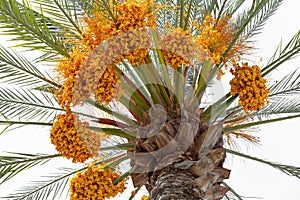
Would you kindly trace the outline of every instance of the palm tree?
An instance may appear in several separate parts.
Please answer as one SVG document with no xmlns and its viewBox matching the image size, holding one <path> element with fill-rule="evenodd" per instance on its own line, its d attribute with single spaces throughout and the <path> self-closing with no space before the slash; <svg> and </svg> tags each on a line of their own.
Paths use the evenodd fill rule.
<svg viewBox="0 0 300 200">
<path fill-rule="evenodd" d="M 103 199 L 113 197 L 125 190 L 125 182 L 130 178 L 135 188 L 130 200 L 144 185 L 149 193 L 149 199 L 243 199 L 224 180 L 229 178 L 231 172 L 223 166 L 227 153 L 269 165 L 289 175 L 300 178 L 300 168 L 268 161 L 245 154 L 234 148 L 238 137 L 252 144 L 260 142 L 248 130 L 254 126 L 300 117 L 300 107 L 297 94 L 299 90 L 299 72 L 295 71 L 274 83 L 267 82 L 266 77 L 285 62 L 297 56 L 300 51 L 299 30 L 285 46 L 280 43 L 274 54 L 263 67 L 249 61 L 254 48 L 253 37 L 260 32 L 266 21 L 282 3 L 282 0 L 260 0 L 251 2 L 224 0 L 180 0 L 176 1 L 164 0 L 90 1 L 34 0 L 21 3 L 15 0 L 0 0 L 0 22 L 2 32 L 11 36 L 17 45 L 38 54 L 32 62 L 16 51 L 0 46 L 0 80 L 6 84 L 0 88 L 0 123 L 6 125 L 2 133 L 27 125 L 50 126 L 50 140 L 59 153 L 50 155 L 18 153 L 2 156 L 0 162 L 1 184 L 29 168 L 40 165 L 57 157 L 64 157 L 75 163 L 84 163 L 77 168 L 65 170 L 61 173 L 18 192 L 2 198 L 15 199 L 59 199 L 70 183 L 69 192 L 70 199 Z M 218 89 L 216 95 L 211 94 L 211 89 L 222 81 L 225 73 L 231 75 L 230 90 Z M 46 65 L 55 66 L 43 73 L 40 68 Z"/>
</svg>

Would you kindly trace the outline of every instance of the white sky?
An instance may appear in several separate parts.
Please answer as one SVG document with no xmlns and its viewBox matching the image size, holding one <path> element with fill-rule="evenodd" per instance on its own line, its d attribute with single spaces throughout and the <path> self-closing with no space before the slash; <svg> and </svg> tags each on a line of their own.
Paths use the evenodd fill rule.
<svg viewBox="0 0 300 200">
<path fill-rule="evenodd" d="M 232 169 L 231 176 L 227 183 L 236 190 L 239 194 L 250 197 L 259 197 L 266 200 L 296 200 L 300 199 L 300 180 L 294 177 L 290 177 L 277 170 L 265 165 L 259 164 L 254 161 L 247 161 L 239 159 L 234 159 L 227 162 L 228 168 Z M 255 155 L 261 158 L 266 158 L 270 161 L 275 161 L 281 163 L 300 167 L 300 158 L 297 153 L 300 152 L 300 146 L 298 142 L 300 138 L 299 130 L 300 126 L 300 119 L 298 118 L 292 120 L 280 122 L 268 125 L 260 126 L 260 133 L 261 145 L 250 149 L 246 154 Z M 281 38 L 284 45 L 300 28 L 300 15 L 299 11 L 300 1 L 296 0 L 286 0 L 276 13 L 267 23 L 264 28 L 263 33 L 258 36 L 258 48 L 262 48 L 259 55 L 263 58 L 263 61 L 267 62 L 269 57 L 272 55 Z M 299 57 L 279 68 L 277 80 L 281 75 L 300 67 L 300 59 Z"/>
<path fill-rule="evenodd" d="M 229 158 L 226 163 L 226 167 L 232 170 L 230 179 L 225 181 L 240 194 L 249 197 L 255 197 L 267 200 L 296 200 L 300 199 L 300 180 L 286 175 L 279 171 L 267 166 L 243 159 L 237 159 Z M 300 152 L 300 133 L 298 132 L 300 127 L 300 119 L 298 118 L 293 120 L 276 123 L 259 127 L 260 131 L 259 135 L 261 140 L 261 145 L 252 147 L 245 152 L 251 155 L 256 155 L 261 158 L 266 158 L 270 161 L 275 161 L 284 164 L 294 165 L 300 167 L 300 158 L 297 153 Z M 281 38 L 285 44 L 300 28 L 300 14 L 299 9 L 300 5 L 300 1 L 296 0 L 286 0 L 273 17 L 269 20 L 264 28 L 263 33 L 257 37 L 259 50 L 255 60 L 260 64 L 267 61 L 272 54 Z M 24 129 L 1 135 L 0 138 L 0 152 L 7 151 L 35 153 L 35 152 L 44 153 L 55 153 L 54 147 L 50 144 L 49 137 L 49 128 L 28 127 Z M 59 165 L 62 166 L 70 165 L 69 161 L 59 159 L 57 163 L 52 163 L 43 167 L 35 168 L 15 179 L 13 179 L 6 184 L 0 186 L 0 195 L 11 192 L 16 189 L 24 183 L 39 177 L 45 170 L 54 168 Z M 278 75 L 300 67 L 300 58 L 298 58 L 279 68 Z M 259 57 L 263 57 L 263 61 L 259 62 Z M 127 199 L 123 197 L 121 199 Z"/>
</svg>

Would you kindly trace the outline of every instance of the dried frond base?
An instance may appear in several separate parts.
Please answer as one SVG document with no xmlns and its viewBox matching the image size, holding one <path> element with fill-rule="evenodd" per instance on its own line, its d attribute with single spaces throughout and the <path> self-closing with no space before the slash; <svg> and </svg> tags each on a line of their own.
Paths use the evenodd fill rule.
<svg viewBox="0 0 300 200">
<path fill-rule="evenodd" d="M 174 107 L 164 110 L 159 108 L 149 111 L 149 117 L 152 121 L 146 125 L 144 129 L 132 130 L 136 135 L 141 137 L 135 145 L 137 149 L 128 151 L 128 155 L 131 159 L 132 171 L 131 176 L 135 187 L 139 187 L 145 185 L 150 194 L 150 200 L 174 199 L 189 200 L 219 200 L 225 195 L 229 188 L 221 186 L 221 182 L 225 179 L 229 178 L 230 170 L 224 169 L 222 166 L 226 156 L 222 138 L 223 134 L 222 126 L 216 125 L 208 126 L 206 122 L 201 120 L 201 115 L 186 111 Z"/>
</svg>

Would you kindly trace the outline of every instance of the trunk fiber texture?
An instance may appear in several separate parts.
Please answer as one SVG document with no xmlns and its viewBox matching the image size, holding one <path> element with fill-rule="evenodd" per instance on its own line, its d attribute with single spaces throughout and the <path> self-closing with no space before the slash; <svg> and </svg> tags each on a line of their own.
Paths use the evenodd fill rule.
<svg viewBox="0 0 300 200">
<path fill-rule="evenodd" d="M 130 175 L 136 188 L 145 185 L 150 194 L 150 200 L 220 200 L 228 192 L 229 188 L 221 185 L 223 180 L 229 178 L 230 171 L 222 167 L 226 156 L 225 150 L 223 147 L 223 124 L 219 123 L 210 125 L 201 118 L 201 113 L 195 113 L 180 109 L 172 108 L 165 110 L 157 107 L 149 111 L 149 117 L 141 128 L 129 131 L 141 139 L 133 141 L 136 148 L 128 151 L 128 156 L 131 160 L 132 171 Z"/>
</svg>

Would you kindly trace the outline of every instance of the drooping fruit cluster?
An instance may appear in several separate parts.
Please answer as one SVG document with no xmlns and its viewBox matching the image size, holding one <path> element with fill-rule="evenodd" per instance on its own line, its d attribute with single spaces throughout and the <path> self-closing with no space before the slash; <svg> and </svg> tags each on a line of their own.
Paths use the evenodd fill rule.
<svg viewBox="0 0 300 200">
<path fill-rule="evenodd" d="M 57 120 L 53 124 L 50 134 L 51 143 L 55 145 L 57 151 L 61 153 L 68 159 L 72 159 L 72 162 L 80 162 L 82 163 L 93 156 L 97 156 L 100 146 L 100 140 L 104 138 L 104 134 L 94 132 L 84 127 L 88 124 L 84 122 L 79 122 L 77 115 L 73 115 L 70 111 L 65 114 L 58 115 Z"/>
<path fill-rule="evenodd" d="M 62 86 L 56 93 L 59 102 L 63 108 L 69 109 L 71 105 L 77 105 L 90 97 L 90 95 L 97 93 L 95 96 L 100 103 L 107 103 L 119 96 L 118 86 L 119 77 L 112 69 L 114 65 L 126 60 L 133 65 L 137 65 L 145 63 L 145 58 L 148 53 L 148 48 L 147 44 L 151 44 L 149 34 L 145 30 L 141 31 L 134 31 L 149 27 L 156 27 L 154 14 L 151 12 L 153 4 L 152 1 L 146 1 L 142 0 L 134 1 L 130 0 L 120 4 L 116 7 L 116 11 L 113 16 L 107 17 L 110 14 L 103 11 L 104 13 L 94 11 L 91 16 L 86 17 L 85 20 L 87 27 L 82 34 L 82 39 L 78 41 L 68 41 L 73 47 L 69 58 L 60 62 L 56 70 L 60 73 L 60 77 L 63 81 Z M 106 53 L 99 54 L 95 53 L 97 48 L 102 50 L 100 47 L 103 41 L 109 40 L 109 38 L 116 38 L 107 43 L 105 49 L 107 49 Z M 122 38 L 117 37 L 123 32 Z M 93 80 L 98 77 L 97 81 Z M 108 80 L 111 84 L 107 84 Z M 111 61 L 109 64 L 107 60 Z"/>
<path fill-rule="evenodd" d="M 182 65 L 186 66 L 190 64 L 190 65 L 194 64 L 190 61 L 196 56 L 200 56 L 194 54 L 197 53 L 197 45 L 193 40 L 193 36 L 188 32 L 190 31 L 184 31 L 184 30 L 180 28 L 176 28 L 172 30 L 168 32 L 167 32 L 160 42 L 160 45 L 165 63 L 170 65 L 171 67 L 175 69 L 179 67 Z"/>
<path fill-rule="evenodd" d="M 261 69 L 257 65 L 249 66 L 248 67 L 248 63 L 243 63 L 241 67 L 237 63 L 231 71 L 235 77 L 230 81 L 231 89 L 230 91 L 231 95 L 238 94 L 239 98 L 239 105 L 241 105 L 246 112 L 257 110 L 261 108 L 266 104 L 270 91 L 266 87 L 266 81 L 261 75 Z"/>
<path fill-rule="evenodd" d="M 126 189 L 125 184 L 126 178 L 114 185 L 113 183 L 116 179 L 120 177 L 120 174 L 116 172 L 112 172 L 111 170 L 107 169 L 103 169 L 102 166 L 94 167 L 96 166 L 92 165 L 83 173 L 79 172 L 71 179 L 70 186 L 70 200 L 105 200 L 106 198 L 115 197 L 118 193 L 122 193 Z"/>
<path fill-rule="evenodd" d="M 212 15 L 207 15 L 204 20 L 202 25 L 197 28 L 200 32 L 199 36 L 196 37 L 195 41 L 205 50 L 209 57 L 212 62 L 218 64 L 225 58 L 223 55 L 232 41 L 235 36 L 235 31 L 232 24 L 230 22 L 230 16 L 226 16 L 225 18 L 217 20 L 212 17 Z M 228 58 L 239 51 L 240 51 L 240 47 L 239 47 L 238 43 L 227 53 L 226 58 Z"/>
</svg>

